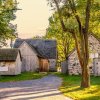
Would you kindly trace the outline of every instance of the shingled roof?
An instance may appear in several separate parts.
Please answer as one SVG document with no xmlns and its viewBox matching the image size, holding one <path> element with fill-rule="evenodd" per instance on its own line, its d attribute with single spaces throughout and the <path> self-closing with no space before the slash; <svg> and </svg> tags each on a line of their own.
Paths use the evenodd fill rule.
<svg viewBox="0 0 100 100">
<path fill-rule="evenodd" d="M 50 40 L 36 39 L 16 39 L 14 46 L 14 48 L 19 48 L 20 45 L 25 41 L 26 42 L 37 51 L 38 55 L 39 56 L 43 58 L 52 59 L 56 59 L 56 54 L 57 56 L 56 52 L 57 54 L 56 45 L 57 45 L 56 40 Z"/>
<path fill-rule="evenodd" d="M 18 53 L 19 51 L 20 53 L 19 49 L 0 49 L 0 61 L 15 61 L 17 57 Z"/>
</svg>

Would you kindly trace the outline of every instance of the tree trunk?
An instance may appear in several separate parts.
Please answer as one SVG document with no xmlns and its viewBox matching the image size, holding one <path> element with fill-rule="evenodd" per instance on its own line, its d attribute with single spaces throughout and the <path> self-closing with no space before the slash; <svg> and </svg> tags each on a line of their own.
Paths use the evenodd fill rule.
<svg viewBox="0 0 100 100">
<path fill-rule="evenodd" d="M 81 87 L 85 88 L 90 87 L 90 79 L 89 68 L 87 66 L 83 66 L 82 71 L 82 76 Z"/>
<path fill-rule="evenodd" d="M 88 37 L 89 23 L 90 15 L 91 1 L 93 0 L 87 0 L 86 5 L 87 3 L 86 8 L 86 13 L 85 24 L 86 25 L 82 26 L 82 22 L 78 14 L 77 13 L 76 9 L 75 2 L 74 0 L 68 0 L 69 3 L 73 14 L 75 17 L 78 23 L 79 27 L 80 40 L 81 44 L 80 42 L 79 44 L 78 37 L 73 30 L 67 29 L 65 25 L 62 17 L 60 7 L 59 9 L 59 5 L 57 1 L 58 0 L 54 0 L 54 1 L 56 5 L 59 16 L 59 17 L 63 31 L 67 31 L 71 33 L 72 33 L 73 37 L 74 37 L 75 41 L 76 48 L 79 60 L 82 70 L 82 76 L 81 87 L 86 88 L 90 86 L 90 78 L 88 64 L 89 58 L 88 43 Z"/>
<path fill-rule="evenodd" d="M 69 75 L 68 64 L 68 58 L 66 58 L 66 75 Z"/>
<path fill-rule="evenodd" d="M 81 47 L 79 48 L 78 38 L 76 37 L 76 34 L 73 34 L 73 36 L 75 40 L 76 50 L 77 50 L 78 58 L 79 58 L 80 65 L 82 70 L 82 81 L 81 81 L 81 86 L 82 88 L 86 88 L 90 86 L 90 74 L 89 74 L 89 68 L 88 68 L 88 59 L 89 59 L 89 56 L 88 56 L 89 54 L 88 54 L 89 52 L 88 52 L 88 36 L 86 34 L 85 37 L 83 37 L 84 38 L 83 41 L 80 42 L 83 42 L 80 44 Z M 82 47 L 82 49 L 80 49 Z M 82 43 L 84 43 L 82 44 Z"/>
</svg>

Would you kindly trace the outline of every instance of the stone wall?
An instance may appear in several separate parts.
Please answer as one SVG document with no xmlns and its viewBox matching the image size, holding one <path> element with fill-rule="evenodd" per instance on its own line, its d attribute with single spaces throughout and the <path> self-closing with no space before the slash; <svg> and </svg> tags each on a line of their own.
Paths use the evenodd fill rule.
<svg viewBox="0 0 100 100">
<path fill-rule="evenodd" d="M 95 72 L 94 70 L 94 67 L 96 67 L 96 65 L 94 65 L 94 58 L 99 59 L 100 55 L 100 43 L 95 37 L 91 35 L 89 38 L 89 50 L 90 54 L 89 61 L 89 67 L 91 75 L 95 75 L 96 70 Z M 69 73 L 71 75 L 77 75 L 81 74 L 81 69 L 78 58 L 76 50 L 73 52 L 72 53 L 69 57 L 68 63 L 68 67 Z M 100 71 L 100 68 L 99 69 Z"/>
<path fill-rule="evenodd" d="M 94 70 L 94 75 L 96 76 L 100 76 L 100 59 L 94 59 L 94 63 L 93 61 L 95 67 L 93 68 Z"/>
</svg>

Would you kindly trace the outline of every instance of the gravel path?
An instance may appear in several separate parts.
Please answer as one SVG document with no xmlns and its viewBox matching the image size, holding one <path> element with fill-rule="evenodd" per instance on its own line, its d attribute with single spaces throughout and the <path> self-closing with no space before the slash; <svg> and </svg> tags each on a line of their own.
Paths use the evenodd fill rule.
<svg viewBox="0 0 100 100">
<path fill-rule="evenodd" d="M 14 82 L 0 83 L 0 100 L 72 100 L 62 95 L 58 89 L 58 88 L 61 84 L 62 80 L 59 78 L 55 76 L 50 75 L 43 78 L 34 80 L 33 80 L 18 82 Z"/>
</svg>

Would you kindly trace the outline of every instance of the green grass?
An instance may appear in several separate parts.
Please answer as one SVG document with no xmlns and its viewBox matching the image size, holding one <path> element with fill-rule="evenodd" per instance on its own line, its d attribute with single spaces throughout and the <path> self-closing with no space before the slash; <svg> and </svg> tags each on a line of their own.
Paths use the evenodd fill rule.
<svg viewBox="0 0 100 100">
<path fill-rule="evenodd" d="M 0 76 L 0 82 L 11 82 L 18 81 L 31 80 L 35 79 L 42 78 L 42 77 L 47 75 L 47 73 L 41 73 L 27 72 L 23 72 L 23 73 L 18 75 L 12 76 Z"/>
<path fill-rule="evenodd" d="M 84 88 L 80 88 L 81 77 L 79 76 L 67 76 L 64 74 L 63 74 L 58 73 L 54 74 L 62 78 L 63 80 L 62 87 L 61 85 L 60 90 L 64 95 L 74 99 L 75 100 L 100 100 L 100 77 L 97 77 L 91 76 L 91 87 L 83 89 Z"/>
</svg>

